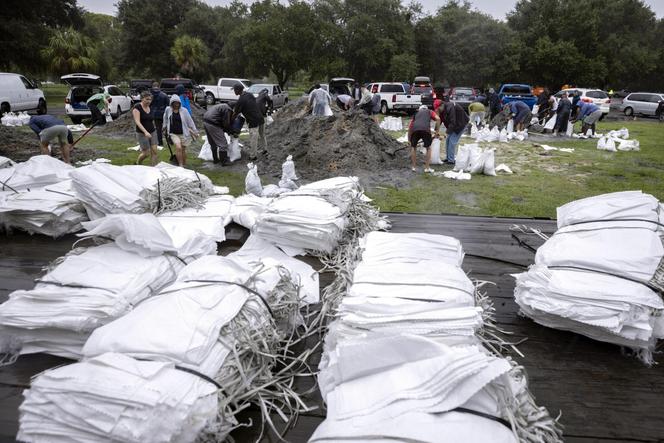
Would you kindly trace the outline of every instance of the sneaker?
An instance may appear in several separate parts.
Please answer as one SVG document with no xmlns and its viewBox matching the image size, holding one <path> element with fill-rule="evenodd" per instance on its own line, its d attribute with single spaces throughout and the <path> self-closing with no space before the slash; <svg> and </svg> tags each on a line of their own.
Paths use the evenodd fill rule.
<svg viewBox="0 0 664 443">
<path fill-rule="evenodd" d="M 425 168 L 424 171 L 426 173 L 432 173 L 435 171 L 431 168 Z"/>
<path fill-rule="evenodd" d="M 411 171 L 413 172 L 417 172 L 417 168 L 413 167 L 411 167 Z"/>
</svg>

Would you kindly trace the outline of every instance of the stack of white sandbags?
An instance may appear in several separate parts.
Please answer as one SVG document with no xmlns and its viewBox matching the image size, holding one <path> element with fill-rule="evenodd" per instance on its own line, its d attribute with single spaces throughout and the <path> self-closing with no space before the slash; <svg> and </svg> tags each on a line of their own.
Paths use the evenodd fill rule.
<svg viewBox="0 0 664 443">
<path fill-rule="evenodd" d="M 456 172 L 466 172 L 472 174 L 476 174 L 480 173 L 491 176 L 496 176 L 495 163 L 495 148 L 489 148 L 483 149 L 476 143 L 460 145 L 453 170 Z M 454 177 L 451 176 L 447 178 L 468 179 L 471 177 L 462 177 L 464 176 Z"/>
<path fill-rule="evenodd" d="M 338 177 L 309 184 L 275 198 L 257 216 L 252 232 L 280 247 L 294 253 L 302 253 L 306 250 L 323 253 L 331 253 L 341 240 L 349 218 L 349 211 L 355 201 L 367 201 L 356 177 Z"/>
<path fill-rule="evenodd" d="M 394 131 L 399 131 L 403 130 L 403 123 L 401 117 L 396 117 L 386 116 L 380 124 L 380 128 L 385 130 Z"/>
<path fill-rule="evenodd" d="M 84 205 L 91 219 L 99 218 L 107 214 L 132 213 L 143 213 L 149 211 L 144 192 L 151 190 L 160 195 L 160 183 L 168 179 L 178 179 L 187 184 L 194 185 L 202 190 L 206 194 L 214 194 L 214 187 L 208 177 L 192 170 L 181 168 L 162 162 L 155 167 L 133 165 L 125 166 L 115 166 L 108 164 L 94 164 L 76 169 L 71 174 L 73 185 L 77 195 Z M 164 188 L 162 199 L 167 198 L 167 192 Z"/>
<path fill-rule="evenodd" d="M 46 155 L 39 155 L 32 157 L 25 162 L 18 163 L 13 166 L 5 168 L 0 168 L 0 191 L 9 191 L 14 192 L 24 190 L 33 190 L 64 181 L 70 178 L 70 174 L 75 168 L 61 161 Z"/>
<path fill-rule="evenodd" d="M 105 431 L 104 439 L 120 441 L 194 441 L 201 431 L 214 441 L 222 441 L 237 423 L 234 417 L 235 410 L 252 401 L 258 401 L 266 412 L 290 402 L 292 378 L 286 377 L 282 364 L 289 353 L 283 348 L 301 322 L 298 286 L 282 263 L 293 260 L 283 254 L 274 258 L 256 255 L 262 251 L 253 247 L 227 257 L 213 256 L 203 257 L 186 266 L 173 284 L 138 306 L 125 316 L 95 330 L 83 348 L 86 361 L 47 372 L 37 377 L 21 408 L 20 435 L 28 441 L 51 441 L 53 428 L 63 435 L 78 435 L 82 441 L 94 440 Z M 160 424 L 156 421 L 168 420 L 163 429 L 153 429 Z M 58 410 L 62 401 L 68 403 L 64 413 Z M 89 412 L 103 417 L 94 421 Z M 120 402 L 124 402 L 122 413 L 117 412 Z M 34 427 L 41 420 L 41 432 Z M 41 395 L 45 391 L 52 395 Z"/>
<path fill-rule="evenodd" d="M 82 228 L 81 223 L 88 220 L 87 214 L 82 204 L 74 193 L 71 180 L 67 180 L 40 188 L 15 192 L 0 192 L 0 226 L 6 230 L 17 229 L 23 230 L 32 234 L 37 233 L 57 238 L 68 233 L 79 232 Z"/>
<path fill-rule="evenodd" d="M 18 113 L 10 112 L 3 114 L 0 120 L 3 126 L 21 126 L 29 124 L 30 116 L 27 111 L 23 111 Z"/>
<path fill-rule="evenodd" d="M 195 374 L 177 369 L 173 363 L 137 360 L 124 355 L 109 353 L 91 359 L 45 371 L 32 380 L 31 387 L 23 392 L 25 399 L 20 408 L 20 426 L 16 439 L 26 442 L 118 441 L 135 443 L 152 442 L 193 442 L 205 426 L 216 418 L 218 405 L 217 386 Z"/>
<path fill-rule="evenodd" d="M 537 252 L 534 265 L 526 272 L 516 276 L 515 298 L 523 313 L 539 323 L 549 327 L 573 331 L 595 339 L 632 348 L 644 362 L 651 364 L 653 351 L 657 340 L 664 337 L 664 303 L 661 296 L 664 291 L 664 208 L 655 197 L 638 191 L 629 191 L 602 195 L 571 202 L 557 209 L 558 230 Z"/>
<path fill-rule="evenodd" d="M 86 249 L 78 248 L 56 261 L 47 274 L 40 278 L 34 289 L 14 291 L 0 307 L 0 327 L 4 341 L 0 345 L 2 352 L 16 355 L 43 352 L 71 358 L 80 358 L 83 344 L 94 329 L 127 313 L 143 300 L 155 294 L 162 288 L 175 280 L 178 272 L 187 262 L 203 255 L 216 254 L 216 243 L 204 236 L 193 238 L 179 250 L 153 215 L 117 215 L 82 224 L 89 232 L 81 236 L 101 236 L 115 241 Z"/>
<path fill-rule="evenodd" d="M 463 251 L 458 240 L 445 236 L 426 234 L 396 234 L 371 232 L 361 241 L 362 255 L 347 296 L 341 302 L 336 323 L 331 324 L 320 365 L 319 384 L 328 412 L 326 420 L 319 427 L 309 441 L 408 441 L 439 442 L 444 434 L 445 440 L 471 442 L 560 441 L 560 429 L 545 409 L 537 407 L 527 390 L 527 383 L 521 369 L 483 346 L 481 335 L 487 313 L 478 303 L 485 303 L 461 268 Z"/>
</svg>

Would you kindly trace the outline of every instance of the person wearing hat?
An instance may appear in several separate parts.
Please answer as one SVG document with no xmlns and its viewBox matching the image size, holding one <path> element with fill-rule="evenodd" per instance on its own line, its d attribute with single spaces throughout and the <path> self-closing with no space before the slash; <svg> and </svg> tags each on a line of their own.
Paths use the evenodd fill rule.
<svg viewBox="0 0 664 443">
<path fill-rule="evenodd" d="M 250 138 L 249 141 L 249 156 L 250 160 L 256 160 L 258 155 L 259 147 L 262 152 L 267 149 L 265 133 L 265 120 L 262 113 L 259 108 L 255 98 L 251 93 L 244 91 L 244 85 L 241 83 L 236 83 L 233 88 L 235 93 L 239 98 L 235 105 L 231 121 L 234 121 L 239 114 L 243 115 L 248 125 Z"/>
<path fill-rule="evenodd" d="M 194 122 L 188 110 L 183 106 L 180 98 L 177 94 L 173 94 L 170 99 L 170 104 L 166 109 L 163 118 L 163 125 L 162 130 L 175 146 L 175 154 L 180 167 L 186 166 L 186 153 L 185 149 L 189 146 L 191 140 L 195 140 L 198 136 L 198 131 Z"/>
<path fill-rule="evenodd" d="M 41 155 L 50 155 L 49 144 L 53 141 L 58 140 L 64 162 L 70 164 L 70 149 L 73 142 L 73 136 L 71 132 L 67 127 L 65 122 L 53 116 L 47 115 L 39 115 L 31 117 L 29 123 L 30 128 L 38 135 L 40 141 Z"/>
<path fill-rule="evenodd" d="M 416 164 L 417 150 L 417 144 L 421 139 L 426 149 L 426 153 L 424 169 L 425 174 L 434 172 L 430 166 L 432 138 L 430 122 L 435 120 L 435 138 L 439 137 L 439 130 L 441 121 L 436 112 L 429 110 L 426 105 L 421 105 L 418 111 L 413 117 L 410 123 L 408 131 L 408 138 L 411 148 L 411 171 L 417 172 Z"/>
</svg>

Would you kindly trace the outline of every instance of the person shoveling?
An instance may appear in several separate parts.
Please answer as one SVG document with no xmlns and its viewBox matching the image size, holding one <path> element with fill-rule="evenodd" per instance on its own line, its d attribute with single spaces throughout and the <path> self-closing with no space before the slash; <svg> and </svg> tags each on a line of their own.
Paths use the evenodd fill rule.
<svg viewBox="0 0 664 443">
<path fill-rule="evenodd" d="M 63 162 L 71 164 L 70 153 L 71 148 L 74 143 L 72 132 L 67 127 L 64 121 L 50 115 L 39 115 L 30 117 L 29 126 L 38 136 L 40 141 L 41 155 L 50 155 L 49 143 L 57 139 L 61 150 Z"/>
<path fill-rule="evenodd" d="M 435 120 L 435 137 L 438 139 L 441 120 L 436 113 L 428 109 L 427 105 L 422 105 L 412 119 L 409 126 L 408 133 L 408 137 L 411 147 L 411 171 L 417 172 L 416 163 L 417 152 L 416 150 L 418 142 L 422 139 L 426 152 L 424 170 L 425 174 L 435 172 L 430 167 L 431 151 L 431 147 L 433 139 L 431 132 L 430 122 Z"/>
</svg>

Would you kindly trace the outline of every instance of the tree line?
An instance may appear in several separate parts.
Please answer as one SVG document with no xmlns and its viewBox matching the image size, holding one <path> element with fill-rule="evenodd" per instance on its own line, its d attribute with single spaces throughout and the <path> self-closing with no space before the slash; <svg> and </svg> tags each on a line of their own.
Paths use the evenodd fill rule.
<svg viewBox="0 0 664 443">
<path fill-rule="evenodd" d="M 204 84 L 220 76 L 269 77 L 280 83 L 324 81 L 333 76 L 349 76 L 361 81 L 410 81 L 416 75 L 429 75 L 437 84 L 487 87 L 505 82 L 524 82 L 556 89 L 565 84 L 605 88 L 664 90 L 662 71 L 664 67 L 664 24 L 642 0 L 519 0 L 503 22 L 472 8 L 468 2 L 450 0 L 432 14 L 425 13 L 417 1 L 406 4 L 398 0 L 291 0 L 287 3 L 274 0 L 262 0 L 249 5 L 236 1 L 225 6 L 212 7 L 198 0 L 118 0 L 116 17 L 84 11 L 75 0 L 8 0 L 0 12 L 0 70 L 15 71 L 42 78 L 55 77 L 68 72 L 94 72 L 109 80 L 118 81 L 130 78 L 160 78 L 181 74 Z"/>
</svg>

